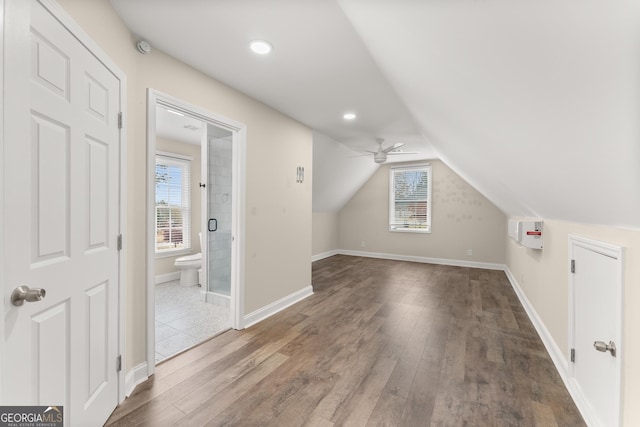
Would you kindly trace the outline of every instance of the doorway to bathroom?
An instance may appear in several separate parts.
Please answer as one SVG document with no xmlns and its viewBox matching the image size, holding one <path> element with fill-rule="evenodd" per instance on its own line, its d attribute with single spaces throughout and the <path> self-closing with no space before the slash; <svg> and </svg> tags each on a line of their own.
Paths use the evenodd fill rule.
<svg viewBox="0 0 640 427">
<path fill-rule="evenodd" d="M 147 274 L 148 278 L 147 321 L 149 374 L 153 373 L 153 366 L 230 328 L 241 329 L 242 309 L 242 260 L 243 232 L 242 209 L 244 190 L 244 157 L 245 129 L 243 125 L 154 90 L 148 90 L 148 157 Z"/>
</svg>

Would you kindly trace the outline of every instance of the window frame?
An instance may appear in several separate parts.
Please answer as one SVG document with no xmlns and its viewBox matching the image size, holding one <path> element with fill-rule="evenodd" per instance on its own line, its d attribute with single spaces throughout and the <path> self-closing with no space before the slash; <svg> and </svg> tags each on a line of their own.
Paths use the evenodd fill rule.
<svg viewBox="0 0 640 427">
<path fill-rule="evenodd" d="M 174 165 L 178 165 L 186 169 L 186 175 L 183 170 L 181 189 L 181 194 L 182 204 L 180 208 L 182 216 L 183 242 L 183 246 L 179 248 L 172 248 L 158 249 L 158 242 L 154 240 L 154 252 L 156 258 L 173 257 L 191 253 L 192 251 L 191 231 L 192 225 L 192 203 L 191 184 L 192 164 L 193 158 L 191 157 L 175 153 L 156 151 L 155 160 L 155 165 L 166 163 Z M 157 213 L 158 205 L 155 201 L 154 206 L 155 230 L 154 239 L 158 232 L 158 217 Z M 156 189 L 154 198 L 157 197 L 157 187 Z M 186 193 L 186 204 L 183 198 Z M 186 228 L 187 232 L 183 232 Z"/>
<path fill-rule="evenodd" d="M 416 164 L 396 166 L 390 166 L 389 171 L 389 206 L 388 231 L 392 232 L 407 233 L 414 233 L 427 234 L 432 232 L 432 183 L 433 179 L 432 168 L 429 163 Z M 409 171 L 423 171 L 427 173 L 426 221 L 425 228 L 409 227 L 398 228 L 395 218 L 395 206 L 396 202 L 395 185 L 395 181 L 396 173 L 405 172 Z"/>
</svg>

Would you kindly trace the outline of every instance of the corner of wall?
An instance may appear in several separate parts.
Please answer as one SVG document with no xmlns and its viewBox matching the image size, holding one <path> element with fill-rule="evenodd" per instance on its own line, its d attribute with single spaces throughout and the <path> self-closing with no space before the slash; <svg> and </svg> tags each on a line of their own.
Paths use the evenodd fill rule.
<svg viewBox="0 0 640 427">
<path fill-rule="evenodd" d="M 125 396 L 128 397 L 134 392 L 136 386 L 144 382 L 149 378 L 148 373 L 148 367 L 146 362 L 139 364 L 127 372 L 125 379 Z"/>
</svg>

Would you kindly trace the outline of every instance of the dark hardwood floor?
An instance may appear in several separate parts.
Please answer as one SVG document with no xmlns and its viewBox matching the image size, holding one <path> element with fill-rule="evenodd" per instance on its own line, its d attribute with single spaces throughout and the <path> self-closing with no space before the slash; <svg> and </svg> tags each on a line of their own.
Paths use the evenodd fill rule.
<svg viewBox="0 0 640 427">
<path fill-rule="evenodd" d="M 113 414 L 107 425 L 192 426 L 212 425 L 243 426 L 303 426 L 374 425 L 399 426 L 581 426 L 585 425 L 504 273 L 495 271 L 344 256 L 336 256 L 313 263 L 313 296 L 244 331 L 229 331 L 158 366 L 154 377 L 141 385 Z"/>
</svg>

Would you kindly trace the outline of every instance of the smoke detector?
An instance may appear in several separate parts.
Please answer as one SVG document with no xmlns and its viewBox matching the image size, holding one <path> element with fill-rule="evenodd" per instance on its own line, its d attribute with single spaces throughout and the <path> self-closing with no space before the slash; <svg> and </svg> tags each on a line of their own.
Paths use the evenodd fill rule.
<svg viewBox="0 0 640 427">
<path fill-rule="evenodd" d="M 151 47 L 149 43 L 143 40 L 139 40 L 141 41 L 138 41 L 136 46 L 137 46 L 138 51 L 143 54 L 147 54 L 151 52 Z"/>
</svg>

